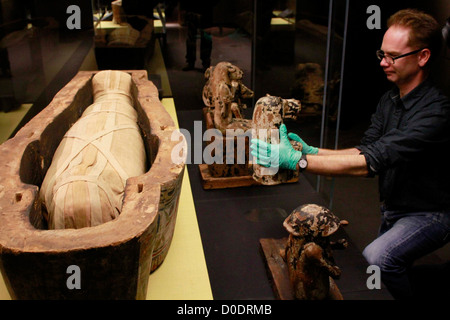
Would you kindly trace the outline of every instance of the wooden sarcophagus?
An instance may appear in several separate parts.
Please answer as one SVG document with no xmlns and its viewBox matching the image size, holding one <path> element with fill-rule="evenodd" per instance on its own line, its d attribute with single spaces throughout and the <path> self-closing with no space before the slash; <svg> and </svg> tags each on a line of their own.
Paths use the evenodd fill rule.
<svg viewBox="0 0 450 320">
<path fill-rule="evenodd" d="M 150 273 L 160 266 L 168 252 L 175 225 L 186 155 L 178 155 L 177 161 L 172 160 L 172 150 L 185 140 L 173 141 L 172 134 L 176 129 L 173 121 L 159 100 L 157 88 L 148 80 L 146 71 L 133 70 L 124 72 L 130 79 L 129 94 L 124 94 L 119 87 L 113 89 L 115 96 L 123 96 L 132 105 L 132 117 L 121 109 L 111 118 L 111 110 L 101 108 L 112 103 L 93 90 L 93 80 L 101 72 L 91 71 L 79 72 L 54 98 L 50 104 L 18 132 L 15 137 L 0 145 L 0 270 L 11 297 L 15 299 L 145 299 Z M 117 129 L 99 133 L 91 139 L 99 157 L 87 164 L 81 161 L 77 166 L 70 167 L 71 161 L 55 157 L 70 144 L 73 158 L 88 152 L 79 146 L 81 138 L 74 133 L 81 120 L 97 115 L 115 121 L 116 127 L 125 127 L 139 133 L 143 143 L 139 152 L 144 153 L 144 160 L 137 159 L 135 149 L 128 137 L 109 136 Z M 103 181 L 92 183 L 93 169 L 103 167 Z M 89 193 L 89 202 L 84 205 L 75 205 L 73 199 L 82 197 L 83 193 Z M 129 162 L 140 162 L 140 175 L 133 170 L 127 175 Z M 104 161 L 100 156 L 112 153 L 120 154 L 119 160 Z M 123 191 L 105 184 L 113 179 L 123 185 Z M 87 123 L 77 134 L 92 132 L 92 123 Z M 109 143 L 109 149 L 96 143 L 102 139 Z M 67 179 L 64 170 L 71 170 L 76 173 Z M 125 124 L 133 117 L 136 125 Z M 48 178 L 48 174 L 59 173 L 56 178 Z M 105 214 L 106 207 L 112 207 L 112 213 Z M 88 221 L 80 224 L 79 219 L 86 216 Z M 66 201 L 52 204 L 59 197 Z M 116 200 L 107 197 L 110 193 L 117 196 Z M 119 178 L 115 178 L 110 172 L 115 172 Z M 54 208 L 63 207 L 61 213 Z M 56 193 L 64 189 L 65 193 Z"/>
</svg>

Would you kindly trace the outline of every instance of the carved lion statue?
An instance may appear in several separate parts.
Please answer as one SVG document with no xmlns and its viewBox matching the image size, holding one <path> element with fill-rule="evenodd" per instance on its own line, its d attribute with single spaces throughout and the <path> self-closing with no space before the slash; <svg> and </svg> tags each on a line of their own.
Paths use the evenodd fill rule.
<svg viewBox="0 0 450 320">
<path fill-rule="evenodd" d="M 203 102 L 213 114 L 214 124 L 217 129 L 224 133 L 233 121 L 233 119 L 243 119 L 242 110 L 246 108 L 245 104 L 241 102 L 241 99 L 253 98 L 254 93 L 242 83 L 243 73 L 241 69 L 234 65 L 228 62 L 221 62 L 214 66 L 209 67 L 205 72 L 205 76 L 206 82 L 202 94 Z"/>
</svg>

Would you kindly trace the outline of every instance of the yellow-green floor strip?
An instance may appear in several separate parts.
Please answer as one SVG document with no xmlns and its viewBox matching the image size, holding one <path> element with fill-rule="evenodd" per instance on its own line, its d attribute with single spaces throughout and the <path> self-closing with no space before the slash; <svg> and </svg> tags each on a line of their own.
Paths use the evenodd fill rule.
<svg viewBox="0 0 450 320">
<path fill-rule="evenodd" d="M 33 104 L 22 104 L 16 109 L 12 110 L 8 112 L 0 112 L 0 144 L 6 141 L 18 125 L 29 110 Z"/>
</svg>

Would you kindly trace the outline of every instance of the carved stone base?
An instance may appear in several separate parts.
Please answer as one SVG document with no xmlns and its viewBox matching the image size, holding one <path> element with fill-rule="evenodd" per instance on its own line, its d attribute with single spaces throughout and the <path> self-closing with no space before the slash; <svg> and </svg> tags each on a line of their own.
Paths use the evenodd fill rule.
<svg viewBox="0 0 450 320">
<path fill-rule="evenodd" d="M 274 293 L 277 299 L 282 300 L 294 300 L 295 298 L 291 283 L 289 279 L 288 268 L 285 262 L 280 255 L 280 250 L 284 249 L 286 244 L 287 238 L 279 239 L 267 238 L 269 239 L 260 239 L 260 243 L 261 249 L 266 266 L 268 275 L 270 279 Z M 330 290 L 328 300 L 344 300 L 337 286 L 332 278 L 330 278 Z"/>
</svg>

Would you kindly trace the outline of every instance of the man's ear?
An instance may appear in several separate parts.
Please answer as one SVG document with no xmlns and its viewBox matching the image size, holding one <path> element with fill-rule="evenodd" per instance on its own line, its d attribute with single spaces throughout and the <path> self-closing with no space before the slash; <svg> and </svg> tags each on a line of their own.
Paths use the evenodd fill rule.
<svg viewBox="0 0 450 320">
<path fill-rule="evenodd" d="M 427 47 L 420 52 L 418 56 L 419 58 L 419 65 L 420 67 L 424 67 L 427 63 L 429 60 L 431 56 L 431 52 Z"/>
</svg>

